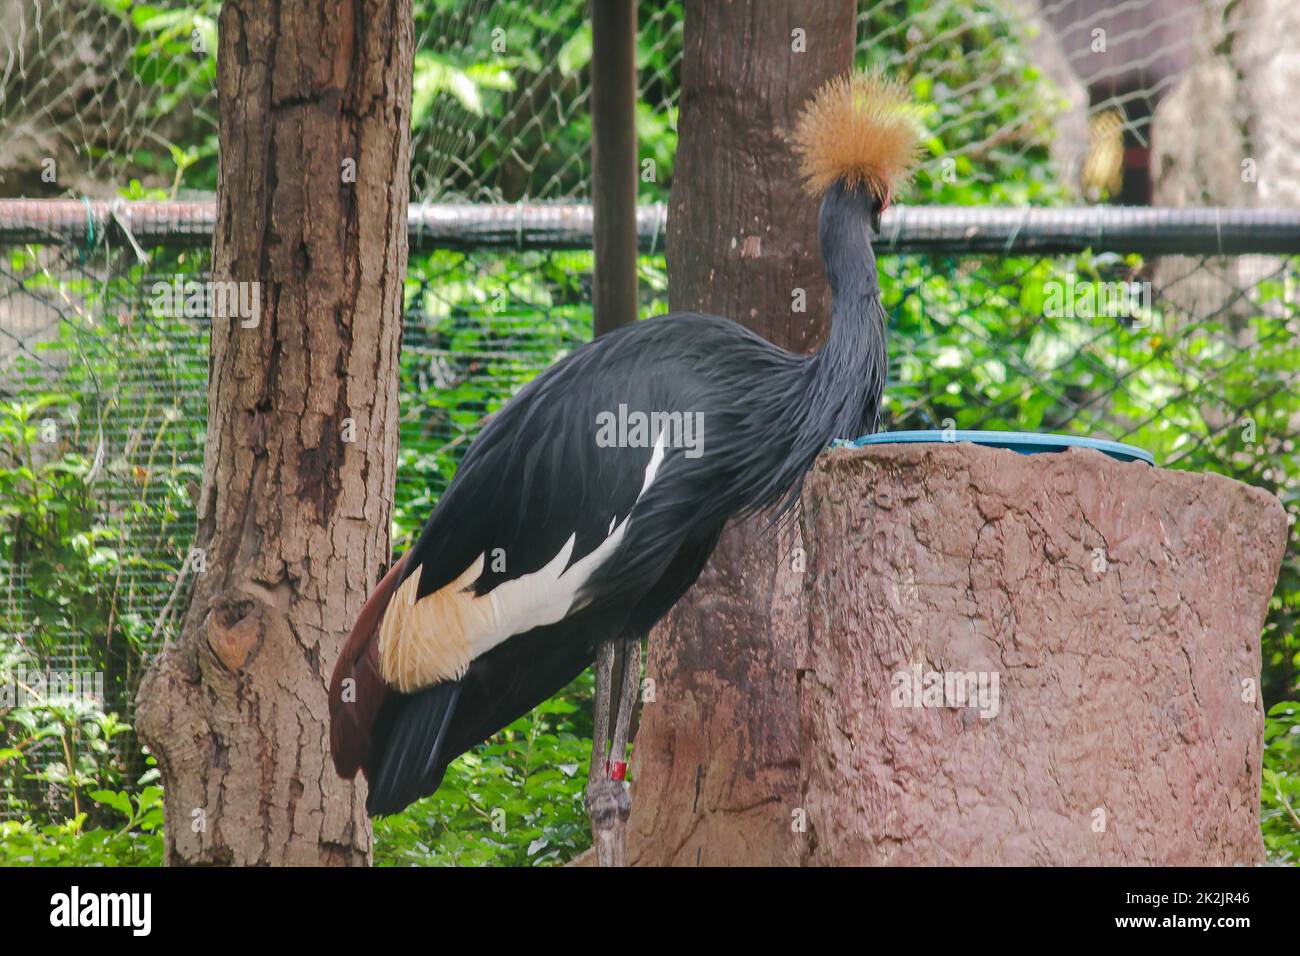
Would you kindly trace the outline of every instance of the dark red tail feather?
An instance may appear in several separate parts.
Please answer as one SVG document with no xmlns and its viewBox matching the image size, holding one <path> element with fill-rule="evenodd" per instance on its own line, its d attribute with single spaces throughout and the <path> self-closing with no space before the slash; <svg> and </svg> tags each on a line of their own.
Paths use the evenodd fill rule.
<svg viewBox="0 0 1300 956">
<path fill-rule="evenodd" d="M 380 673 L 378 628 L 390 601 L 402 578 L 406 560 L 405 555 L 389 571 L 369 596 L 335 666 L 329 688 L 330 736 L 334 765 L 340 776 L 351 779 L 370 755 L 371 739 L 376 719 L 385 701 L 394 692 L 384 681 Z M 349 688 L 348 700 L 344 700 L 344 682 L 349 679 L 353 681 Z"/>
</svg>

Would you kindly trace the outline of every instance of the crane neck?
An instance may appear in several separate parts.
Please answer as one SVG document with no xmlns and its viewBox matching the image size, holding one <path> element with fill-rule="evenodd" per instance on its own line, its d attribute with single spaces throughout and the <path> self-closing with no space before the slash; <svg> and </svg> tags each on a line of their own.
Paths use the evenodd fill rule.
<svg viewBox="0 0 1300 956">
<path fill-rule="evenodd" d="M 833 438 L 853 438 L 875 428 L 885 373 L 884 319 L 875 260 L 867 231 L 874 204 L 864 190 L 847 189 L 837 182 L 824 194 L 819 217 L 820 248 L 832 297 L 832 328 L 826 343 L 812 356 L 800 356 L 786 367 L 788 375 L 763 377 L 753 383 L 757 404 L 772 411 L 764 420 L 764 440 L 752 445 L 763 452 L 739 472 L 757 478 L 740 497 L 755 508 L 780 501 L 781 512 L 793 505 L 808 469 Z"/>
<path fill-rule="evenodd" d="M 863 376 L 874 349 L 884 337 L 877 266 L 869 235 L 872 201 L 864 190 L 845 187 L 841 181 L 832 185 L 823 197 L 819 218 L 819 241 L 832 301 L 832 326 L 828 339 L 816 356 L 819 377 L 828 376 L 843 387 L 851 387 Z"/>
</svg>

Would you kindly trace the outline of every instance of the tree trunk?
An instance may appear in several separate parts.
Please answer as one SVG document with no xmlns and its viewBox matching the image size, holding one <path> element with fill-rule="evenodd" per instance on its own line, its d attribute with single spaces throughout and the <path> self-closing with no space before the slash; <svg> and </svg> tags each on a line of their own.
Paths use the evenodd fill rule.
<svg viewBox="0 0 1300 956">
<path fill-rule="evenodd" d="M 1191 63 L 1158 103 L 1150 129 L 1155 205 L 1163 207 L 1211 206 L 1276 209 L 1300 207 L 1300 97 L 1295 96 L 1296 78 L 1300 76 L 1300 50 L 1294 40 L 1300 28 L 1300 6 L 1286 0 L 1199 0 L 1197 15 L 1187 17 L 1186 51 Z M 1293 313 L 1289 298 L 1260 303 L 1252 292 L 1266 282 L 1290 282 L 1287 258 L 1249 254 L 1245 256 L 1164 256 L 1148 261 L 1156 300 L 1163 313 L 1162 338 L 1173 342 L 1195 332 L 1206 319 L 1220 323 L 1229 348 L 1253 353 L 1260 344 L 1260 314 L 1285 324 Z M 1242 427 L 1245 413 L 1238 403 L 1207 390 L 1198 396 L 1198 408 L 1211 435 Z M 1288 454 L 1280 445 L 1291 440 L 1290 433 L 1260 435 L 1273 454 Z"/>
<path fill-rule="evenodd" d="M 803 105 L 825 81 L 851 68 L 855 41 L 855 4 L 849 0 L 810 4 L 787 0 L 687 1 L 680 126 L 666 243 L 672 308 L 727 315 L 788 349 L 809 351 L 829 332 L 829 300 L 817 244 L 817 203 L 801 191 L 789 136 Z M 793 622 L 798 616 L 797 529 L 789 524 L 780 539 L 760 521 L 730 526 L 699 582 L 652 634 L 646 676 L 655 682 L 655 702 L 646 704 L 634 751 L 635 779 L 628 854 L 633 864 L 769 864 L 797 862 L 798 844 L 790 824 L 797 804 L 799 757 Z"/>
<path fill-rule="evenodd" d="M 1218 475 L 1166 471 L 1084 450 L 1026 456 L 972 445 L 939 443 L 833 451 L 820 457 L 802 495 L 808 540 L 806 649 L 801 654 L 799 692 L 803 743 L 801 805 L 806 813 L 804 862 L 819 865 L 1247 865 L 1264 860 L 1259 818 L 1263 711 L 1260 688 L 1260 635 L 1288 538 L 1287 516 L 1277 497 Z"/>
<path fill-rule="evenodd" d="M 193 596 L 178 640 L 166 647 L 140 689 L 137 728 L 158 760 L 166 792 L 166 860 L 173 864 L 363 864 L 369 861 L 371 835 L 358 788 L 337 779 L 327 753 L 327 680 L 342 641 L 389 558 L 389 531 L 397 447 L 397 367 L 405 265 L 413 32 L 410 2 L 324 0 L 285 7 L 228 0 L 220 12 L 219 76 L 221 155 L 213 280 L 253 283 L 260 316 L 212 318 L 207 445 L 199 508 Z"/>
</svg>

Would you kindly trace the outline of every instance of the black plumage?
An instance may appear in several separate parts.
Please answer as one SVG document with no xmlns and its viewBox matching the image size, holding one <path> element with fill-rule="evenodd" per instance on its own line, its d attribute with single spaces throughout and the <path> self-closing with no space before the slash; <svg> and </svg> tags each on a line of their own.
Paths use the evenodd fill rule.
<svg viewBox="0 0 1300 956">
<path fill-rule="evenodd" d="M 491 420 L 469 451 L 414 547 L 375 594 L 336 669 L 330 695 L 336 767 L 347 777 L 362 765 L 370 781 L 369 812 L 392 813 L 438 786 L 448 763 L 557 691 L 590 664 L 600 643 L 644 635 L 695 581 L 729 518 L 791 506 L 814 459 L 835 437 L 852 437 L 876 430 L 886 368 L 885 321 L 868 229 L 889 199 L 860 177 L 841 176 L 824 189 L 818 235 L 832 296 L 832 331 L 826 344 L 814 355 L 790 354 L 726 318 L 677 312 L 626 326 L 580 348 L 529 383 Z M 490 647 L 477 646 L 463 673 L 399 693 L 378 647 L 377 624 L 410 575 L 416 575 L 415 606 L 443 606 L 477 642 L 494 629 L 476 621 L 537 621 Z M 613 448 L 602 445 L 600 421 L 621 409 L 702 423 L 695 445 L 673 444 L 671 428 Z M 482 558 L 484 567 L 465 593 L 450 587 Z M 503 585 L 545 579 L 522 596 Z M 343 682 L 355 682 L 354 702 L 343 700 Z M 550 571 L 568 549 L 559 584 Z"/>
</svg>

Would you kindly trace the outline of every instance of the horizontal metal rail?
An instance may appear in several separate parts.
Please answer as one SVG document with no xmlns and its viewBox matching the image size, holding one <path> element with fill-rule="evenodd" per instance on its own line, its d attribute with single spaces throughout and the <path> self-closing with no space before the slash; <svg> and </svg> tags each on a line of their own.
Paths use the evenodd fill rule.
<svg viewBox="0 0 1300 956">
<path fill-rule="evenodd" d="M 886 211 L 876 249 L 879 254 L 1063 254 L 1083 251 L 1191 255 L 1300 254 L 1300 209 L 1268 209 L 1091 207 L 1043 208 L 896 206 Z M 204 246 L 210 244 L 215 226 L 215 203 L 208 201 L 149 202 L 62 199 L 56 200 L 0 200 L 0 244 L 56 242 L 90 246 L 106 235 L 118 240 L 132 240 L 142 248 L 154 245 Z M 583 249 L 592 246 L 592 211 L 589 203 L 523 204 L 411 204 L 409 211 L 409 234 L 412 247 L 464 250 Z M 637 208 L 638 243 L 644 253 L 663 249 L 667 213 L 662 203 Z"/>
</svg>

